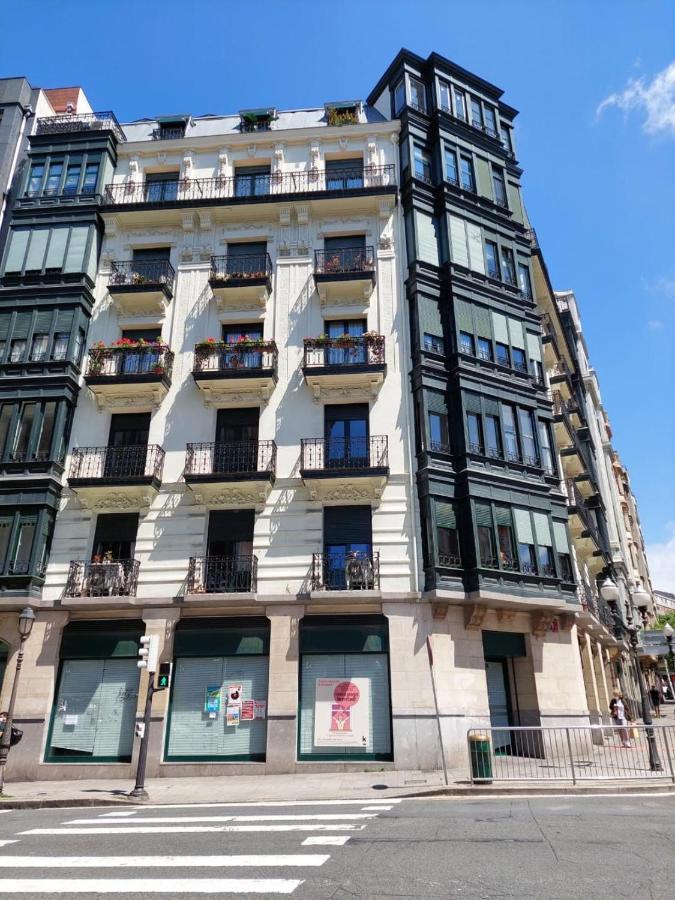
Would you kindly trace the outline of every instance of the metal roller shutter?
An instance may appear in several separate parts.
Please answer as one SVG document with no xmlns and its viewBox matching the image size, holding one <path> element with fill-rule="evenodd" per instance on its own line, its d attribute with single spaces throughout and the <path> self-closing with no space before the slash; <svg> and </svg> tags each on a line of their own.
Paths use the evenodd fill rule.
<svg viewBox="0 0 675 900">
<path fill-rule="evenodd" d="M 58 332 L 70 331 L 72 327 L 74 314 L 73 310 L 57 310 L 55 330 Z"/>
<path fill-rule="evenodd" d="M 447 415 L 447 402 L 445 394 L 435 391 L 425 391 L 426 402 L 428 411 Z"/>
<path fill-rule="evenodd" d="M 8 243 L 8 249 L 5 262 L 4 271 L 9 273 L 22 271 L 23 263 L 28 245 L 30 229 L 24 229 L 22 230 L 12 231 Z"/>
<path fill-rule="evenodd" d="M 492 340 L 492 331 L 490 313 L 489 309 L 479 306 L 474 306 L 474 317 L 477 335 Z"/>
<path fill-rule="evenodd" d="M 495 514 L 495 519 L 497 526 L 512 526 L 512 516 L 510 507 L 496 505 L 494 508 Z"/>
<path fill-rule="evenodd" d="M 76 226 L 71 229 L 70 238 L 64 266 L 64 272 L 85 272 L 84 258 L 89 234 L 89 226 Z"/>
<path fill-rule="evenodd" d="M 456 511 L 453 504 L 445 501 L 434 500 L 435 521 L 437 526 L 453 529 L 457 528 L 456 517 Z"/>
<path fill-rule="evenodd" d="M 518 539 L 519 543 L 534 544 L 534 539 L 530 515 L 529 511 L 521 509 L 514 509 L 513 512 Z"/>
<path fill-rule="evenodd" d="M 525 350 L 522 322 L 508 317 L 508 329 L 511 346 Z"/>
<path fill-rule="evenodd" d="M 454 216 L 449 216 L 450 232 L 450 240 L 453 262 L 465 268 L 469 268 L 469 259 L 465 226 L 465 221 Z"/>
<path fill-rule="evenodd" d="M 483 246 L 481 228 L 470 223 L 466 223 L 467 235 L 467 239 L 471 269 L 485 275 L 485 264 L 483 250 Z"/>
<path fill-rule="evenodd" d="M 45 266 L 46 269 L 63 269 L 67 242 L 70 230 L 66 227 L 52 229 L 49 244 Z"/>
<path fill-rule="evenodd" d="M 440 337 L 443 337 L 443 330 L 440 310 L 437 301 L 421 295 L 418 299 L 418 311 L 420 331 L 421 335 L 425 333 Z"/>
<path fill-rule="evenodd" d="M 537 335 L 527 332 L 527 343 L 529 358 L 541 362 L 541 351 L 539 339 Z"/>
<path fill-rule="evenodd" d="M 545 513 L 534 512 L 533 517 L 536 537 L 538 545 L 552 547 L 552 542 L 549 518 Z"/>
<path fill-rule="evenodd" d="M 25 265 L 25 271 L 41 271 L 44 263 L 49 233 L 49 229 L 44 228 L 42 229 L 36 229 L 31 232 L 31 237 Z"/>
<path fill-rule="evenodd" d="M 346 507 L 327 507 L 324 511 L 324 544 L 331 545 L 337 545 L 355 543 L 372 543 L 372 510 L 370 506 L 350 506 Z"/>
<path fill-rule="evenodd" d="M 473 323 L 473 308 L 471 304 L 465 301 L 458 299 L 454 299 L 455 316 L 458 329 L 466 332 L 473 333 L 474 328 Z"/>
<path fill-rule="evenodd" d="M 29 333 L 32 319 L 32 312 L 28 311 L 18 312 L 16 315 L 12 332 L 12 339 L 26 339 Z"/>
<path fill-rule="evenodd" d="M 464 404 L 467 412 L 473 412 L 479 414 L 481 413 L 481 397 L 477 394 L 466 392 L 464 395 Z"/>
<path fill-rule="evenodd" d="M 491 314 L 495 341 L 508 345 L 509 343 L 509 335 L 506 316 L 493 312 Z"/>
<path fill-rule="evenodd" d="M 569 543 L 566 524 L 564 522 L 553 520 L 553 533 L 557 552 L 563 554 L 569 554 L 570 552 Z"/>
<path fill-rule="evenodd" d="M 492 527 L 492 513 L 490 504 L 476 502 L 474 505 L 476 526 L 483 526 Z"/>
</svg>

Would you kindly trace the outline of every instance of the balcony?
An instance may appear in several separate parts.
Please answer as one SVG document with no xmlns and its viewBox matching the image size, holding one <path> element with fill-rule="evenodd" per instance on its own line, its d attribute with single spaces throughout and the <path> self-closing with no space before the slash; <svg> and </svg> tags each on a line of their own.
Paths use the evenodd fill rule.
<svg viewBox="0 0 675 900">
<path fill-rule="evenodd" d="M 88 562 L 79 560 L 71 561 L 65 591 L 66 598 L 109 597 L 136 597 L 140 562 L 134 559 L 112 560 L 104 560 Z"/>
<path fill-rule="evenodd" d="M 360 248 L 337 250 L 315 250 L 314 279 L 323 307 L 336 307 L 336 312 L 342 308 L 356 306 L 365 311 L 375 284 L 375 265 L 374 248 L 370 246 Z"/>
<path fill-rule="evenodd" d="M 123 339 L 118 346 L 96 346 L 89 350 L 85 381 L 95 396 L 99 410 L 149 410 L 156 409 L 165 397 L 170 387 L 174 354 L 163 344 L 146 344 Z"/>
<path fill-rule="evenodd" d="M 196 345 L 193 378 L 202 392 L 206 405 L 228 407 L 259 405 L 267 401 L 277 382 L 277 365 L 278 353 L 275 341 L 243 340 L 233 344 L 211 340 Z"/>
<path fill-rule="evenodd" d="M 271 291 L 272 262 L 268 253 L 262 254 L 240 256 L 234 255 L 215 256 L 211 258 L 211 267 L 209 283 L 219 308 L 225 310 L 264 310 Z"/>
<path fill-rule="evenodd" d="M 303 171 L 277 172 L 257 175 L 254 180 L 247 176 L 182 179 L 164 182 L 162 191 L 151 190 L 143 181 L 116 182 L 106 186 L 103 198 L 103 209 L 119 218 L 121 226 L 132 224 L 128 216 L 144 210 L 149 224 L 161 221 L 180 223 L 187 209 L 211 208 L 214 221 L 218 223 L 242 217 L 238 206 L 255 204 L 266 217 L 273 213 L 269 206 L 305 200 L 312 209 L 319 202 L 321 214 L 344 212 L 363 212 L 364 207 L 376 212 L 384 194 L 393 207 L 397 192 L 395 165 L 385 165 L 326 172 L 322 169 L 307 169 Z"/>
<path fill-rule="evenodd" d="M 129 511 L 149 506 L 159 490 L 164 460 L 164 450 L 156 445 L 132 445 L 115 447 L 82 447 L 73 449 L 69 479 L 69 485 L 85 508 L 110 511 L 119 510 Z"/>
<path fill-rule="evenodd" d="M 329 503 L 333 502 L 337 504 L 349 501 L 376 501 L 380 499 L 389 475 L 388 452 L 388 438 L 384 436 L 372 436 L 368 438 L 321 438 L 301 439 L 301 462 L 300 473 L 311 499 Z"/>
<path fill-rule="evenodd" d="M 187 586 L 187 595 L 236 594 L 254 594 L 257 590 L 257 567 L 258 561 L 255 555 L 247 556 L 229 557 L 215 556 L 193 557 L 189 559 Z"/>
<path fill-rule="evenodd" d="M 585 560 L 590 571 L 596 574 L 603 566 L 602 543 L 596 523 L 582 496 L 573 480 L 567 479 L 566 484 L 568 501 L 569 527 L 577 551 Z"/>
<path fill-rule="evenodd" d="M 361 336 L 306 338 L 304 342 L 303 374 L 317 401 L 336 394 L 351 399 L 369 400 L 376 396 L 383 382 L 386 373 L 385 352 L 385 341 L 382 335 L 368 333 Z"/>
<path fill-rule="evenodd" d="M 616 618 L 608 602 L 595 595 L 590 587 L 583 581 L 579 588 L 579 593 L 582 610 L 579 617 L 581 623 L 599 624 L 604 626 L 613 636 L 617 625 Z"/>
<path fill-rule="evenodd" d="M 113 112 L 109 111 L 104 111 L 85 114 L 65 114 L 37 119 L 36 135 L 77 134 L 102 131 L 111 131 L 120 142 L 125 141 L 126 137 Z"/>
<path fill-rule="evenodd" d="M 277 448 L 274 441 L 248 441 L 223 443 L 191 443 L 187 445 L 185 480 L 195 496 L 196 502 L 212 508 L 232 508 L 264 505 L 275 479 Z"/>
<path fill-rule="evenodd" d="M 148 316 L 163 316 L 169 302 L 172 298 L 175 279 L 175 271 L 169 261 L 159 259 L 139 261 L 112 261 L 108 284 L 108 289 L 115 308 L 119 315 Z"/>
<path fill-rule="evenodd" d="M 574 398 L 574 393 L 571 378 L 571 372 L 564 360 L 559 360 L 549 371 L 549 383 L 552 389 L 558 392 L 564 401 L 568 402 Z"/>
<path fill-rule="evenodd" d="M 313 592 L 326 591 L 366 591 L 371 592 L 380 590 L 380 559 L 379 552 L 358 552 L 354 551 L 346 554 L 342 553 L 324 554 L 313 554 L 311 588 Z"/>
</svg>

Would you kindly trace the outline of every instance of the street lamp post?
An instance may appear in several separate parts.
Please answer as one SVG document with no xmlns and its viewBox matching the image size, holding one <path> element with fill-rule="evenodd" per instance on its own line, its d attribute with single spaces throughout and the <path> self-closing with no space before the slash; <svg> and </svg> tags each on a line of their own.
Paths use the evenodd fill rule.
<svg viewBox="0 0 675 900">
<path fill-rule="evenodd" d="M 651 771 L 662 771 L 663 767 L 659 757 L 651 715 L 650 706 L 643 674 L 638 655 L 638 628 L 633 619 L 631 602 L 626 601 L 626 609 L 627 627 L 632 656 L 637 675 L 640 694 L 643 722 L 646 727 L 646 734 L 648 746 L 650 767 Z M 633 595 L 644 626 L 648 625 L 648 610 L 649 596 L 639 588 Z"/>
<path fill-rule="evenodd" d="M 20 614 L 18 627 L 19 631 L 20 644 L 7 714 L 7 718 L 0 742 L 0 795 L 2 795 L 4 788 L 5 769 L 10 746 L 13 717 L 20 673 L 24 655 L 24 646 L 31 633 L 35 619 L 35 615 L 31 607 L 26 607 Z"/>
</svg>

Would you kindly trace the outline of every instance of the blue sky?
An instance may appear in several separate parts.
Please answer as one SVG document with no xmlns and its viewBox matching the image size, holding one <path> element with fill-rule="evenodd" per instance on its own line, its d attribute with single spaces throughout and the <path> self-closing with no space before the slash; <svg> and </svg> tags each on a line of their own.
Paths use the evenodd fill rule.
<svg viewBox="0 0 675 900">
<path fill-rule="evenodd" d="M 453 0 L 308 2 L 203 0 L 191 4 L 174 0 L 117 0 L 113 5 L 83 0 L 0 0 L 0 75 L 26 75 L 35 86 L 82 85 L 95 109 L 113 109 L 120 120 L 177 112 L 222 113 L 268 104 L 286 108 L 321 105 L 325 100 L 366 96 L 402 44 L 423 56 L 435 50 L 505 89 L 505 100 L 521 110 L 516 137 L 519 159 L 525 170 L 525 199 L 557 289 L 574 289 L 583 313 L 584 329 L 614 431 L 614 443 L 630 470 L 657 586 L 675 591 L 675 46 L 675 3 L 670 0 L 490 0 Z"/>
</svg>

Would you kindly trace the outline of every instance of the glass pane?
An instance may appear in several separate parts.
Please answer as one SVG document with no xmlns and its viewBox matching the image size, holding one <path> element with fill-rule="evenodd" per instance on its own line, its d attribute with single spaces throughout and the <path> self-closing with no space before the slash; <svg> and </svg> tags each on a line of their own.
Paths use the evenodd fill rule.
<svg viewBox="0 0 675 900">
<path fill-rule="evenodd" d="M 518 268 L 519 282 L 519 286 L 525 297 L 532 300 L 532 290 L 529 269 L 527 265 L 519 264 Z"/>
<path fill-rule="evenodd" d="M 455 115 L 462 120 L 466 120 L 466 109 L 465 98 L 463 92 L 458 89 L 455 89 Z"/>
<path fill-rule="evenodd" d="M 64 194 L 75 194 L 77 191 L 80 176 L 81 168 L 80 164 L 68 165 L 64 187 Z"/>
<path fill-rule="evenodd" d="M 446 179 L 455 184 L 457 184 L 459 180 L 457 164 L 457 159 L 455 151 L 449 148 L 445 148 L 445 167 Z"/>
<path fill-rule="evenodd" d="M 44 164 L 40 163 L 32 166 L 27 187 L 27 193 L 32 196 L 38 193 L 40 189 L 44 172 Z"/>
<path fill-rule="evenodd" d="M 485 116 L 486 128 L 488 132 L 492 136 L 496 136 L 497 134 L 496 117 L 495 112 L 493 107 L 486 105 L 485 108 Z"/>
<path fill-rule="evenodd" d="M 47 179 L 44 192 L 46 194 L 54 194 L 58 193 L 59 186 L 63 169 L 63 162 L 52 162 L 49 167 Z"/>
<path fill-rule="evenodd" d="M 14 408 L 11 404 L 4 404 L 0 409 L 0 456 L 2 456 L 7 438 L 8 431 Z"/>
<path fill-rule="evenodd" d="M 482 565 L 494 567 L 496 563 L 494 548 L 494 540 L 492 528 L 488 526 L 478 526 L 477 530 L 478 534 L 480 561 Z"/>
<path fill-rule="evenodd" d="M 497 249 L 497 245 L 491 241 L 485 241 L 485 247 L 488 276 L 499 280 L 500 277 L 500 273 Z"/>
<path fill-rule="evenodd" d="M 11 571 L 16 574 L 26 574 L 29 570 L 30 556 L 37 523 L 37 519 L 22 519 L 19 524 L 16 546 L 11 565 Z"/>
<path fill-rule="evenodd" d="M 477 127 L 482 127 L 483 123 L 482 109 L 480 101 L 475 98 L 471 98 L 472 124 Z"/>
<path fill-rule="evenodd" d="M 473 413 L 467 413 L 467 420 L 469 441 L 471 445 L 470 449 L 474 451 L 480 451 L 482 448 L 482 436 L 480 418 L 479 416 Z"/>
<path fill-rule="evenodd" d="M 471 159 L 467 157 L 461 156 L 460 159 L 461 175 L 462 187 L 471 191 L 475 191 L 475 181 L 474 177 L 473 164 Z"/>
<path fill-rule="evenodd" d="M 46 460 L 50 458 L 50 454 L 51 442 L 57 405 L 55 401 L 45 402 L 39 439 L 35 455 L 36 459 L 41 460 Z"/>
<path fill-rule="evenodd" d="M 440 82 L 439 85 L 440 105 L 442 109 L 447 111 L 451 111 L 450 88 L 448 84 L 444 82 Z"/>
<path fill-rule="evenodd" d="M 5 572 L 5 563 L 13 521 L 13 519 L 9 517 L 0 519 L 0 573 Z"/>
<path fill-rule="evenodd" d="M 501 365 L 506 366 L 510 366 L 510 358 L 509 349 L 506 345 L 501 343 L 496 343 L 496 350 L 497 362 Z"/>
<path fill-rule="evenodd" d="M 498 419 L 493 416 L 486 416 L 485 422 L 486 428 L 486 442 L 488 453 L 493 456 L 501 456 L 501 436 L 500 436 Z"/>
<path fill-rule="evenodd" d="M 449 438 L 448 419 L 446 415 L 439 413 L 430 412 L 429 417 L 430 439 L 431 449 L 438 450 L 448 449 L 449 444 Z"/>
<path fill-rule="evenodd" d="M 99 165 L 98 163 L 91 163 L 86 166 L 82 190 L 82 193 L 94 193 L 95 191 L 98 177 Z"/>
<path fill-rule="evenodd" d="M 500 562 L 502 568 L 511 569 L 515 567 L 513 533 L 511 527 L 506 525 L 498 525 L 498 531 Z"/>
<path fill-rule="evenodd" d="M 66 359 L 67 355 L 69 339 L 69 333 L 58 333 L 55 335 L 52 353 L 52 358 L 55 360 L 62 360 Z"/>
<path fill-rule="evenodd" d="M 504 274 L 504 280 L 510 284 L 516 285 L 516 279 L 513 254 L 511 250 L 507 248 L 502 248 L 502 262 Z"/>
<path fill-rule="evenodd" d="M 23 406 L 15 439 L 12 458 L 19 461 L 24 460 L 27 456 L 31 432 L 35 415 L 36 403 L 28 403 Z"/>
<path fill-rule="evenodd" d="M 36 361 L 40 361 L 46 359 L 47 355 L 48 339 L 48 334 L 36 334 L 33 338 L 31 352 L 31 360 Z"/>
<path fill-rule="evenodd" d="M 481 359 L 488 360 L 492 361 L 492 345 L 491 341 L 485 338 L 478 337 L 478 355 Z"/>
<path fill-rule="evenodd" d="M 475 355 L 475 344 L 473 335 L 465 332 L 460 332 L 460 348 L 461 352 L 471 355 Z"/>
</svg>

